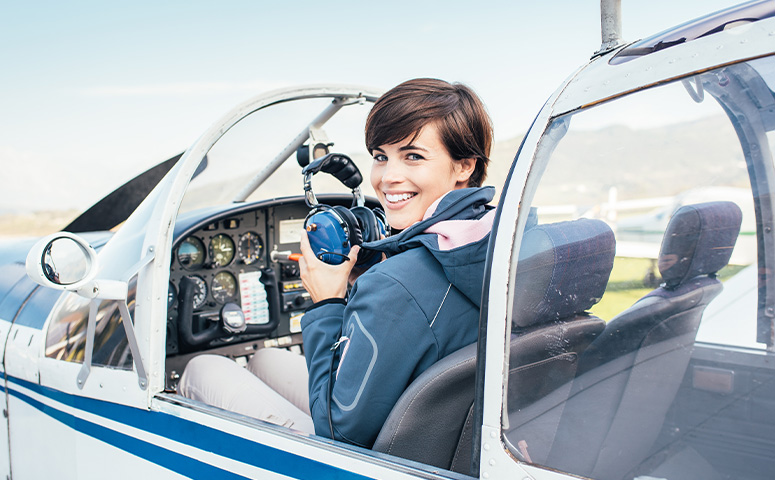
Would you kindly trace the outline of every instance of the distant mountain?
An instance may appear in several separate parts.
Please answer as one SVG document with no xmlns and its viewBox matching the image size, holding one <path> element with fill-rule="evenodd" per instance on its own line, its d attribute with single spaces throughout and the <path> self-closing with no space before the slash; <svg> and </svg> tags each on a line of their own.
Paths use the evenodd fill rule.
<svg viewBox="0 0 775 480">
<path fill-rule="evenodd" d="M 742 149 L 727 118 L 716 116 L 696 121 L 651 129 L 632 129 L 622 126 L 614 126 L 594 131 L 574 131 L 572 127 L 553 154 L 542 183 L 551 183 L 552 188 L 541 188 L 538 193 L 538 200 L 545 204 L 596 204 L 606 201 L 610 186 L 617 186 L 619 200 L 674 195 L 699 185 L 749 186 L 749 182 Z"/>
</svg>

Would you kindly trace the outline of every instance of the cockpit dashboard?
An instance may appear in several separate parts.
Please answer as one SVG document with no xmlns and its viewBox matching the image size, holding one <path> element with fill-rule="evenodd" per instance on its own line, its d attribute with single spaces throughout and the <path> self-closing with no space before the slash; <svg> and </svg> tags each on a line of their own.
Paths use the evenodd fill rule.
<svg viewBox="0 0 775 480">
<path fill-rule="evenodd" d="M 247 360 L 257 348 L 273 346 L 301 349 L 301 316 L 313 302 L 302 285 L 298 263 L 288 259 L 288 254 L 301 252 L 299 244 L 305 218 L 310 210 L 302 197 L 288 197 L 253 203 L 238 203 L 191 212 L 180 216 L 176 224 L 172 249 L 168 295 L 167 336 L 166 345 L 168 381 L 174 383 L 190 358 L 205 351 L 231 357 L 239 361 Z M 353 197 L 346 195 L 322 195 L 318 198 L 324 204 L 350 206 Z M 230 312 L 237 308 L 244 317 L 245 329 L 238 332 L 229 328 Z M 367 198 L 367 206 L 375 207 L 379 204 L 374 198 Z"/>
</svg>

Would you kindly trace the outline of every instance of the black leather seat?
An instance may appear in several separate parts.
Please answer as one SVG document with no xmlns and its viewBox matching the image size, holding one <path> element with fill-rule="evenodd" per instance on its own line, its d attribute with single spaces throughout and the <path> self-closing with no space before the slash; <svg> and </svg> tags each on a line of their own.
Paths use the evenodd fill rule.
<svg viewBox="0 0 775 480">
<path fill-rule="evenodd" d="M 580 220 L 537 226 L 526 232 L 521 249 L 517 276 L 514 286 L 515 299 L 512 310 L 513 333 L 511 338 L 508 389 L 510 433 L 519 434 L 528 430 L 536 416 L 528 409 L 536 400 L 569 384 L 575 376 L 579 355 L 604 328 L 604 321 L 584 312 L 601 299 L 612 267 L 615 247 L 613 233 L 605 223 L 597 220 Z M 444 358 L 425 371 L 409 386 L 391 412 L 372 449 L 462 473 L 469 473 L 471 454 L 472 413 L 476 364 L 476 344 L 464 348 Z M 537 441 L 533 441 L 537 453 L 542 450 Z M 553 436 L 556 423 L 547 436 Z"/>
<path fill-rule="evenodd" d="M 609 322 L 604 331 L 582 355 L 579 375 L 572 386 L 571 397 L 566 404 L 560 427 L 546 465 L 576 474 L 603 480 L 621 479 L 651 454 L 668 410 L 685 375 L 697 331 L 704 309 L 722 291 L 722 285 L 715 277 L 716 272 L 727 265 L 739 232 L 742 215 L 738 206 L 730 202 L 712 202 L 681 207 L 672 217 L 665 232 L 658 263 L 664 284 L 644 297 Z"/>
</svg>

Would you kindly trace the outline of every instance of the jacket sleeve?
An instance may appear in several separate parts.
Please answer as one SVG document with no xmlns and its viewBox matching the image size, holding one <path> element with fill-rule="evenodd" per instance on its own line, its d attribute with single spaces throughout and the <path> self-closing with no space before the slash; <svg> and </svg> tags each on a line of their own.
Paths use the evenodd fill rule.
<svg viewBox="0 0 775 480">
<path fill-rule="evenodd" d="M 328 401 L 329 369 L 332 352 L 329 348 L 339 339 L 339 361 L 333 376 L 333 387 L 330 404 L 334 438 L 368 448 L 372 446 L 387 416 L 422 364 L 426 367 L 437 359 L 438 349 L 435 338 L 430 330 L 427 317 L 410 293 L 395 279 L 378 272 L 373 272 L 359 278 L 351 293 L 348 305 L 323 305 L 308 312 L 302 320 L 305 353 L 309 371 L 310 408 L 317 434 L 330 438 Z M 343 330 L 338 338 L 340 325 Z"/>
</svg>

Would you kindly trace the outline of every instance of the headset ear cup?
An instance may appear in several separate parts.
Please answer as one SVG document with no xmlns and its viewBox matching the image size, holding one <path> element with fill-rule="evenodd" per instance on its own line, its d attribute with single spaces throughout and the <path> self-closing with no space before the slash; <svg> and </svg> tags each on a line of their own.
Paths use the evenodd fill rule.
<svg viewBox="0 0 775 480">
<path fill-rule="evenodd" d="M 380 235 L 379 226 L 377 222 L 377 219 L 374 214 L 369 208 L 361 206 L 351 207 L 350 211 L 357 220 L 360 226 L 362 238 L 364 242 L 372 242 L 380 239 Z"/>
<path fill-rule="evenodd" d="M 330 207 L 326 205 L 318 205 L 310 210 L 306 216 L 304 220 L 303 227 L 306 229 L 309 223 L 310 218 L 314 215 L 323 211 L 330 209 Z"/>
<path fill-rule="evenodd" d="M 351 246 L 357 245 L 361 245 L 363 241 L 361 230 L 359 226 L 357 218 L 346 207 L 338 206 L 334 206 L 330 209 L 335 212 L 341 219 L 345 225 L 348 231 L 348 239 Z"/>
</svg>

